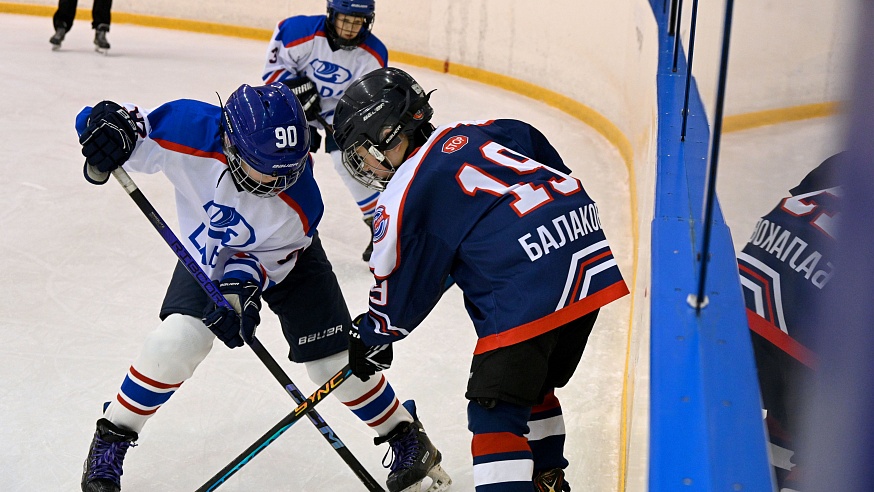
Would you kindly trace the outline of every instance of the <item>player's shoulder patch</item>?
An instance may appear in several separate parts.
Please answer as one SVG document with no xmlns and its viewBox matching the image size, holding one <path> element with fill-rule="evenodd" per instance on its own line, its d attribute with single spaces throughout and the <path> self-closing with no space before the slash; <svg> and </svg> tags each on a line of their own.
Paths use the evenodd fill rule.
<svg viewBox="0 0 874 492">
<path fill-rule="evenodd" d="M 444 143 L 441 149 L 443 153 L 449 154 L 460 150 L 469 142 L 469 138 L 465 135 L 450 135 Z"/>
<path fill-rule="evenodd" d="M 374 212 L 373 223 L 373 242 L 376 243 L 384 239 L 388 230 L 391 217 L 386 211 L 386 207 L 380 204 Z"/>
</svg>

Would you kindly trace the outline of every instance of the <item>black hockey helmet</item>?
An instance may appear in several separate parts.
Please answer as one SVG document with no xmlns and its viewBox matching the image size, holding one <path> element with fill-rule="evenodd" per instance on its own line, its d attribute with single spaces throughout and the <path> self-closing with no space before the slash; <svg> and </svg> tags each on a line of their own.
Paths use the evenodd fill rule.
<svg viewBox="0 0 874 492">
<path fill-rule="evenodd" d="M 343 152 L 343 163 L 355 179 L 371 189 L 383 190 L 396 169 L 384 158 L 384 152 L 394 148 L 400 143 L 400 134 L 406 135 L 411 144 L 407 154 L 413 150 L 413 144 L 422 144 L 415 135 L 425 133 L 425 139 L 433 128 L 429 123 L 434 111 L 429 103 L 430 93 L 425 93 L 421 86 L 407 73 L 394 67 L 386 67 L 367 73 L 349 86 L 336 106 L 334 118 L 334 138 Z M 380 178 L 364 170 L 364 160 L 355 150 L 362 146 L 365 151 L 376 158 L 391 174 L 386 178 Z"/>
<path fill-rule="evenodd" d="M 327 18 L 325 28 L 327 34 L 331 42 L 338 47 L 343 49 L 350 50 L 360 45 L 369 35 L 372 29 L 375 17 L 375 0 L 327 0 Z M 337 14 L 363 18 L 364 22 L 357 36 L 352 39 L 346 39 L 340 36 L 336 30 L 335 23 Z"/>
</svg>

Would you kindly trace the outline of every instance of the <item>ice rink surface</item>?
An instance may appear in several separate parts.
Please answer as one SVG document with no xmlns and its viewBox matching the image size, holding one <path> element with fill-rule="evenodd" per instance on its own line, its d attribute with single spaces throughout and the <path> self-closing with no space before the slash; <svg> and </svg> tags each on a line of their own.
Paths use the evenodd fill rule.
<svg viewBox="0 0 874 492">
<path fill-rule="evenodd" d="M 267 43 L 127 25 L 114 25 L 109 37 L 113 48 L 107 56 L 94 53 L 89 23 L 78 22 L 59 52 L 50 51 L 51 20 L 40 17 L 2 15 L 0 34 L 0 141 L 5 153 L 0 163 L 5 191 L 0 196 L 0 225 L 3 229 L 0 312 L 0 489 L 11 491 L 78 491 L 82 464 L 104 401 L 113 398 L 145 335 L 157 326 L 157 311 L 176 258 L 114 179 L 98 188 L 82 179 L 82 160 L 73 123 L 80 108 L 107 99 L 151 108 L 172 99 L 189 98 L 215 103 L 243 83 L 258 85 Z M 148 423 L 124 464 L 123 491 L 187 491 L 194 490 L 292 410 L 291 400 L 248 348 L 229 350 L 219 341 L 194 375 Z M 437 89 L 432 98 L 436 124 L 465 119 L 519 118 L 541 129 L 599 205 L 602 221 L 625 278 L 631 284 L 632 246 L 627 171 L 615 149 L 592 129 L 559 111 L 521 96 L 460 78 L 403 65 L 427 90 Z M 416 399 L 426 429 L 444 456 L 443 466 L 454 480 L 454 491 L 473 491 L 464 391 L 475 336 L 457 288 L 452 288 L 415 334 L 395 347 L 395 362 L 387 375 L 401 399 Z M 617 490 L 622 386 L 631 302 L 629 296 L 604 309 L 572 383 L 557 392 L 564 408 L 567 431 L 568 478 L 576 492 Z M 830 120 L 816 120 L 730 134 L 724 138 L 718 191 L 738 250 L 758 219 L 810 170 L 837 148 Z M 365 489 L 309 422 L 299 421 L 219 489 L 227 491 L 352 491 Z M 315 171 L 327 208 L 319 230 L 353 315 L 365 309 L 371 277 L 360 256 L 368 238 L 357 209 L 325 153 L 317 153 Z M 372 475 L 382 482 L 387 472 L 380 464 L 388 446 L 373 447 L 373 433 L 332 397 L 317 409 Z M 258 331 L 259 338 L 306 395 L 316 389 L 301 366 L 289 363 L 277 321 L 268 313 Z M 162 176 L 134 175 L 135 182 L 167 221 L 176 226 L 172 189 Z"/>
<path fill-rule="evenodd" d="M 51 19 L 2 14 L 0 37 L 1 140 L 5 153 L 0 162 L 4 186 L 0 207 L 3 240 L 0 280 L 8 288 L 0 300 L 0 489 L 7 491 L 78 491 L 82 464 L 104 401 L 113 398 L 145 335 L 158 325 L 157 311 L 176 258 L 114 179 L 100 188 L 84 182 L 82 160 L 73 123 L 80 108 L 107 99 L 151 108 L 172 99 L 189 98 L 217 103 L 244 82 L 258 86 L 267 43 L 119 24 L 112 27 L 108 57 L 93 52 L 90 24 L 78 21 L 59 52 L 50 51 Z M 229 350 L 219 341 L 197 371 L 148 423 L 124 463 L 124 491 L 192 491 L 290 412 L 291 401 L 249 348 Z M 413 67 L 406 67 L 433 96 L 436 124 L 465 119 L 518 118 L 534 124 L 547 135 L 596 201 L 620 267 L 630 284 L 632 252 L 627 172 L 614 148 L 593 130 L 561 112 L 521 96 L 467 80 Z M 416 399 L 426 429 L 444 456 L 444 468 L 454 478 L 456 491 L 473 491 L 464 391 L 475 335 L 457 288 L 452 288 L 421 327 L 395 349 L 395 362 L 387 375 L 401 399 Z M 569 479 L 577 490 L 615 490 L 618 478 L 621 396 L 630 303 L 629 296 L 603 310 L 577 375 L 559 394 L 565 409 L 568 437 Z M 299 421 L 219 489 L 229 491 L 352 491 L 365 489 L 309 422 Z M 319 230 L 353 315 L 365 309 L 371 276 L 360 256 L 368 238 L 357 209 L 325 153 L 318 153 L 315 171 L 327 208 Z M 332 397 L 317 409 L 364 466 L 382 483 L 387 473 L 380 464 L 388 445 L 373 446 L 373 433 Z M 276 319 L 266 314 L 257 336 L 306 395 L 315 390 L 303 367 L 289 362 Z M 162 175 L 132 175 L 147 198 L 171 225 L 176 225 L 172 189 Z"/>
</svg>

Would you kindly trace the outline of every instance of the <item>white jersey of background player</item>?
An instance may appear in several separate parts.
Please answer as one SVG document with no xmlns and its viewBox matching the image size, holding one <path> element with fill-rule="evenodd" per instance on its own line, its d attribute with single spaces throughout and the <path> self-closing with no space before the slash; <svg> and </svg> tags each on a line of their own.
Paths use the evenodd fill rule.
<svg viewBox="0 0 874 492">
<path fill-rule="evenodd" d="M 81 480 L 84 492 L 120 491 L 123 458 L 150 417 L 181 387 L 211 350 L 216 336 L 232 349 L 253 341 L 263 299 L 276 315 L 290 348 L 290 359 L 305 364 L 310 378 L 320 385 L 344 366 L 348 342 L 344 332 L 351 328 L 350 316 L 335 276 L 315 231 L 324 209 L 312 172 L 308 130 L 302 107 L 287 85 L 277 84 L 258 87 L 242 86 L 229 97 L 224 108 L 194 100 L 174 100 L 148 112 L 106 101 L 82 110 L 75 121 L 86 160 L 85 175 L 90 183 L 104 184 L 109 173 L 123 164 L 129 170 L 149 173 L 162 172 L 174 186 L 180 226 L 179 240 L 237 311 L 215 305 L 182 264 L 178 262 L 160 310 L 161 325 L 146 338 L 140 354 L 128 371 L 114 399 L 106 405 L 91 444 Z M 411 446 L 408 429 L 416 421 L 414 407 L 400 404 L 390 384 L 382 378 L 365 381 L 350 377 L 332 393 L 395 450 L 398 445 Z"/>
<path fill-rule="evenodd" d="M 313 135 L 312 152 L 319 149 L 321 138 L 316 129 L 322 129 L 333 122 L 334 108 L 347 87 L 360 76 L 387 65 L 388 53 L 382 42 L 371 31 L 375 15 L 375 0 L 327 0 L 327 15 L 289 17 L 278 24 L 268 47 L 266 63 L 262 77 L 265 83 L 282 82 L 292 88 L 304 107 Z M 355 200 L 368 227 L 372 229 L 372 219 L 379 193 L 365 187 L 351 177 L 342 164 L 341 153 L 332 136 L 332 130 L 327 129 L 324 148 L 331 156 L 335 168 Z M 369 240 L 362 257 L 365 261 L 369 260 L 373 244 Z"/>
</svg>

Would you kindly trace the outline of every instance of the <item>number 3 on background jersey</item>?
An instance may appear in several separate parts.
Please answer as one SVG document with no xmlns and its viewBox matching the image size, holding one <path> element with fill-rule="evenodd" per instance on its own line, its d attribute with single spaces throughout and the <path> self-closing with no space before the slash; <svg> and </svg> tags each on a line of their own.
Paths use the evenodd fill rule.
<svg viewBox="0 0 874 492">
<path fill-rule="evenodd" d="M 275 136 L 277 140 L 276 145 L 277 148 L 285 148 L 297 145 L 297 128 L 293 126 L 289 126 L 285 128 L 281 127 L 275 128 Z"/>
</svg>

